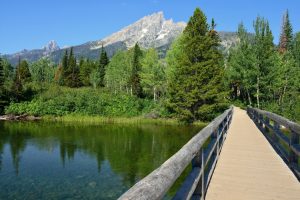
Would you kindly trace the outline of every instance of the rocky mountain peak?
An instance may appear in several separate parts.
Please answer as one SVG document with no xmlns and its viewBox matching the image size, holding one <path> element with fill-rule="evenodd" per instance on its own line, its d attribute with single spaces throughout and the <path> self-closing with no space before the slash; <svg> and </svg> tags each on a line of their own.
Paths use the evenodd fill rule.
<svg viewBox="0 0 300 200">
<path fill-rule="evenodd" d="M 99 49 L 104 43 L 104 46 L 112 44 L 118 42 L 124 42 L 128 48 L 134 47 L 135 43 L 139 43 L 143 48 L 148 48 L 153 47 L 155 48 L 166 45 L 182 32 L 185 26 L 185 23 L 174 23 L 173 20 L 165 20 L 163 12 L 158 12 L 144 17 L 134 23 L 107 37 L 102 40 L 97 41 L 92 45 L 91 49 Z"/>
<path fill-rule="evenodd" d="M 154 13 L 150 15 L 144 17 L 137 21 L 136 23 L 141 22 L 146 24 L 150 24 L 151 22 L 153 23 L 157 23 L 161 24 L 165 21 L 164 14 L 161 10 L 160 12 Z"/>
<path fill-rule="evenodd" d="M 53 52 L 60 49 L 60 48 L 55 40 L 52 40 L 48 42 L 43 48 L 46 52 L 47 53 Z"/>
</svg>

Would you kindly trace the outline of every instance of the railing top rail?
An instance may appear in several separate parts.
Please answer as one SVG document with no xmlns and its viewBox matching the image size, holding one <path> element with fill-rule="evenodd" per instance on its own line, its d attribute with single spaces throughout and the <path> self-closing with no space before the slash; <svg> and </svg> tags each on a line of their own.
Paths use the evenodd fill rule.
<svg viewBox="0 0 300 200">
<path fill-rule="evenodd" d="M 282 125 L 296 133 L 300 135 L 300 125 L 281 116 L 274 113 L 273 113 L 266 111 L 255 108 L 249 107 L 247 107 L 254 110 L 258 113 L 266 116 L 270 119 Z"/>
<path fill-rule="evenodd" d="M 137 183 L 119 198 L 120 200 L 139 199 L 143 200 L 156 199 L 162 199 L 169 189 L 177 179 L 199 151 L 204 143 L 212 134 L 229 114 L 234 109 L 232 107 L 216 118 L 207 126 L 203 129 L 196 135 L 176 153 L 166 161 L 159 167 L 143 179 Z"/>
</svg>

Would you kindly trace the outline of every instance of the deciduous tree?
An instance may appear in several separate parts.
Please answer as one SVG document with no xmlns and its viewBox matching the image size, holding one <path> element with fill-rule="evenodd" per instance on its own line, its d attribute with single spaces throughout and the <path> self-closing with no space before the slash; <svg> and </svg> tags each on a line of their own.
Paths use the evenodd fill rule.
<svg viewBox="0 0 300 200">
<path fill-rule="evenodd" d="M 150 48 L 145 54 L 141 62 L 142 66 L 141 77 L 141 83 L 144 91 L 148 96 L 152 97 L 155 102 L 163 92 L 164 94 L 165 76 L 165 72 L 164 67 L 160 60 L 157 52 L 154 48 Z"/>
</svg>

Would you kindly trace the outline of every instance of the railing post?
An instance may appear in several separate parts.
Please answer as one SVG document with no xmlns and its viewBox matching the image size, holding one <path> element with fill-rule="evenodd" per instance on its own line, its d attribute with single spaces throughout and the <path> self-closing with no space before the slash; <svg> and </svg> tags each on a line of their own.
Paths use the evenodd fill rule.
<svg viewBox="0 0 300 200">
<path fill-rule="evenodd" d="M 216 129 L 214 132 L 215 136 L 217 140 L 216 143 L 217 153 L 216 158 L 217 156 L 217 160 L 220 152 L 220 141 L 221 137 L 220 136 L 222 133 L 219 132 L 219 129 Z"/>
<path fill-rule="evenodd" d="M 254 111 L 253 110 L 253 114 L 255 123 L 258 123 L 258 112 Z"/>
<path fill-rule="evenodd" d="M 268 128 L 270 125 L 270 121 L 268 117 L 266 117 L 265 124 L 265 128 L 264 129 L 266 133 L 269 132 L 269 128 Z"/>
<path fill-rule="evenodd" d="M 205 174 L 204 167 L 205 169 L 204 162 L 204 151 L 202 147 L 198 153 L 193 160 L 192 165 L 192 167 L 201 167 L 201 177 L 193 194 L 193 195 L 200 196 L 201 196 L 201 200 L 204 200 L 205 192 Z"/>
<path fill-rule="evenodd" d="M 279 139 L 277 138 L 276 133 L 278 133 L 280 132 L 280 125 L 275 121 L 274 120 L 274 125 L 273 130 L 275 133 L 273 133 L 273 139 L 275 143 L 277 143 Z"/>
<path fill-rule="evenodd" d="M 227 114 L 226 119 L 226 128 L 225 132 L 227 132 L 229 128 L 229 114 Z"/>
<path fill-rule="evenodd" d="M 219 139 L 220 132 L 218 128 L 214 130 L 211 136 L 212 139 L 216 139 L 215 145 L 215 149 L 213 150 L 216 157 L 216 159 L 218 159 L 219 153 L 219 141 L 220 137 Z"/>
<path fill-rule="evenodd" d="M 294 164 L 298 165 L 298 157 L 294 151 L 292 150 L 292 146 L 295 144 L 299 144 L 299 135 L 295 132 L 292 130 L 291 129 L 291 133 L 289 145 L 290 149 L 289 147 L 289 164 L 292 168 Z"/>
<path fill-rule="evenodd" d="M 217 130 L 219 134 L 220 136 L 221 134 L 220 138 L 222 138 L 222 140 L 219 144 L 219 147 L 221 147 L 225 139 L 226 135 L 225 135 L 223 130 L 222 132 L 223 128 L 223 124 L 221 123 L 218 128 Z"/>
<path fill-rule="evenodd" d="M 259 125 L 262 129 L 263 127 L 263 115 L 261 114 L 259 114 Z"/>
<path fill-rule="evenodd" d="M 253 110 L 252 108 L 248 107 L 247 108 L 247 112 L 251 119 L 254 119 Z"/>
<path fill-rule="evenodd" d="M 223 137 L 222 144 L 226 138 L 226 135 L 229 128 L 229 113 L 224 120 L 223 122 L 225 127 L 224 128 L 222 133 L 221 131 L 220 133 Z M 222 131 L 222 129 L 220 130 Z"/>
</svg>

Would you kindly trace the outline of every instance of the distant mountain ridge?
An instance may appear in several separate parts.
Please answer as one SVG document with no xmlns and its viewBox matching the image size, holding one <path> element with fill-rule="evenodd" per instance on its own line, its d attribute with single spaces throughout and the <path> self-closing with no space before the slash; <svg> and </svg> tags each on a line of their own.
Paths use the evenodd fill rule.
<svg viewBox="0 0 300 200">
<path fill-rule="evenodd" d="M 166 20 L 162 11 L 144 17 L 132 24 L 111 35 L 100 40 L 92 41 L 79 45 L 73 46 L 75 56 L 80 57 L 85 57 L 93 59 L 98 58 L 101 46 L 103 45 L 109 56 L 111 57 L 119 50 L 125 50 L 134 46 L 134 44 L 138 42 L 141 47 L 147 49 L 152 47 L 157 49 L 163 58 L 172 43 L 183 31 L 186 26 L 186 22 L 179 22 L 175 23 L 172 19 Z M 23 51 L 8 55 L 3 55 L 15 66 L 19 58 L 28 60 L 30 63 L 43 57 L 47 57 L 57 63 L 59 62 L 66 48 L 60 48 L 54 40 L 51 40 L 48 44 L 41 49 L 29 50 L 23 50 Z M 229 32 L 219 32 L 222 40 L 222 49 L 227 52 L 229 48 L 237 43 L 237 38 L 235 33 Z"/>
</svg>

